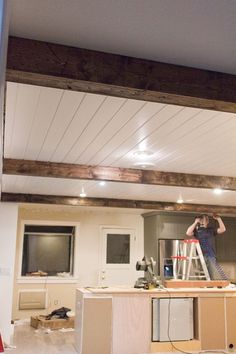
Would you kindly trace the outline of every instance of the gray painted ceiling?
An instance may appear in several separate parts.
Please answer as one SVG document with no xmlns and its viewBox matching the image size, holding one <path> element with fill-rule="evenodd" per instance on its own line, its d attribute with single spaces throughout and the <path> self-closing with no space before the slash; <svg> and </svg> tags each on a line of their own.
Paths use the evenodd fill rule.
<svg viewBox="0 0 236 354">
<path fill-rule="evenodd" d="M 236 74 L 236 0 L 230 0 L 39 0 L 11 0 L 12 6 L 10 25 L 10 34 L 23 37 L 70 45 L 85 48 L 166 62 Z"/>
</svg>

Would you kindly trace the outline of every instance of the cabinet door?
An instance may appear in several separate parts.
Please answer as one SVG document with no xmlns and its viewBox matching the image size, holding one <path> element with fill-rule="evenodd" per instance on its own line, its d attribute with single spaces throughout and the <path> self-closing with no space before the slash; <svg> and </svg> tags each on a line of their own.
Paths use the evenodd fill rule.
<svg viewBox="0 0 236 354">
<path fill-rule="evenodd" d="M 236 298 L 226 298 L 226 309 L 227 329 L 227 344 L 226 342 L 227 348 L 228 348 L 230 344 L 233 344 L 234 348 L 236 348 Z"/>
<path fill-rule="evenodd" d="M 83 305 L 83 314 L 82 341 L 81 345 L 83 350 L 79 349 L 81 354 L 111 354 L 112 352 L 111 344 L 112 330 L 112 298 L 108 298 L 104 297 L 95 298 L 91 297 L 92 298 L 84 298 Z"/>
<path fill-rule="evenodd" d="M 114 296 L 113 301 L 113 354 L 138 354 L 149 353 L 151 338 L 151 308 L 149 295 L 143 296 L 140 294 L 136 296 Z"/>
<path fill-rule="evenodd" d="M 206 350 L 210 350 L 225 349 L 226 345 L 225 336 L 225 305 L 223 297 L 209 297 L 207 298 L 200 298 L 200 337 L 202 349 Z"/>
</svg>

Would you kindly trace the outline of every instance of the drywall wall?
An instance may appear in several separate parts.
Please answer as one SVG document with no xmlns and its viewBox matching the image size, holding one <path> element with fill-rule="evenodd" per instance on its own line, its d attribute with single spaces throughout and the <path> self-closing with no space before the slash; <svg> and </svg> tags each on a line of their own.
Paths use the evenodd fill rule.
<svg viewBox="0 0 236 354">
<path fill-rule="evenodd" d="M 56 308 L 63 306 L 69 307 L 74 311 L 75 301 L 75 289 L 79 286 L 97 286 L 99 282 L 99 278 L 101 271 L 101 226 L 128 228 L 135 230 L 135 259 L 141 259 L 144 253 L 143 238 L 143 218 L 140 212 L 134 210 L 122 209 L 113 210 L 112 208 L 108 209 L 95 208 L 67 207 L 39 206 L 21 206 L 19 210 L 17 238 L 16 264 L 15 269 L 13 312 L 13 319 L 27 318 L 35 314 L 42 314 L 49 313 Z M 21 245 L 20 241 L 21 237 L 21 224 L 23 220 L 41 220 L 79 223 L 79 232 L 77 242 L 78 246 L 76 254 L 76 261 L 77 281 L 73 283 L 66 283 L 54 284 L 50 283 L 50 279 L 42 279 L 42 283 L 25 283 L 19 282 L 19 274 L 21 251 Z M 27 310 L 18 311 L 18 294 L 20 289 L 39 289 L 46 288 L 48 292 L 48 306 L 46 310 L 33 311 Z M 142 275 L 134 269 L 129 271 L 130 277 L 130 285 L 133 285 L 137 277 Z M 122 285 L 122 279 L 119 284 Z"/>
<path fill-rule="evenodd" d="M 0 203 L 0 282 L 1 286 L 0 295 L 1 312 L 0 321 L 0 331 L 4 340 L 8 343 L 10 343 L 10 337 L 12 333 L 13 329 L 11 326 L 12 304 L 13 294 L 13 278 L 14 272 L 15 250 L 17 227 L 17 217 L 18 207 L 16 204 Z"/>
</svg>

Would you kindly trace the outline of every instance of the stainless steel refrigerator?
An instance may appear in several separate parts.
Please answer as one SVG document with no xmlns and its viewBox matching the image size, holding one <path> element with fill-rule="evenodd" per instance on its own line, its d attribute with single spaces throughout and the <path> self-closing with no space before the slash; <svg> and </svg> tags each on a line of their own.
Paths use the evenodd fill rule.
<svg viewBox="0 0 236 354">
<path fill-rule="evenodd" d="M 159 239 L 158 242 L 158 261 L 159 259 L 158 265 L 158 269 L 161 279 L 168 279 L 173 278 L 173 265 L 171 256 L 177 255 L 180 248 L 180 242 L 184 239 Z"/>
</svg>

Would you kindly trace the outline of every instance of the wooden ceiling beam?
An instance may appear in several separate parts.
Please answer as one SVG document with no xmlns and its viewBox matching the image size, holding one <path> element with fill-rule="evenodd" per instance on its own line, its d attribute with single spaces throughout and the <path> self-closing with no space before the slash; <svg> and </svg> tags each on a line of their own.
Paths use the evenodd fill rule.
<svg viewBox="0 0 236 354">
<path fill-rule="evenodd" d="M 191 174 L 168 172 L 163 172 L 151 170 L 146 170 L 125 168 L 98 166 L 92 166 L 49 162 L 12 159 L 3 159 L 3 173 L 10 175 L 21 175 L 39 177 L 48 177 L 55 178 L 76 179 L 106 181 L 130 183 L 143 184 L 170 186 L 176 186 L 194 188 L 206 188 L 210 189 L 217 188 L 221 188 L 225 190 L 236 190 L 236 178 L 232 177 Z"/>
<path fill-rule="evenodd" d="M 183 212 L 206 213 L 217 213 L 223 215 L 236 215 L 236 207 L 230 206 L 223 206 L 191 204 L 182 204 L 167 202 L 151 201 L 135 200 L 119 199 L 97 198 L 85 198 L 65 196 L 44 195 L 32 194 L 27 194 L 7 193 L 3 192 L 1 198 L 2 202 L 28 203 L 39 204 L 51 204 L 56 205 L 96 207 L 105 207 L 128 208 L 143 209 L 159 211 L 174 212 Z"/>
<path fill-rule="evenodd" d="M 236 113 L 236 76 L 222 73 L 157 62 L 148 60 L 94 51 L 28 39 L 9 37 L 6 79 L 9 81 L 77 91 L 109 95 L 133 99 L 138 99 L 156 102 L 230 112 Z"/>
</svg>

